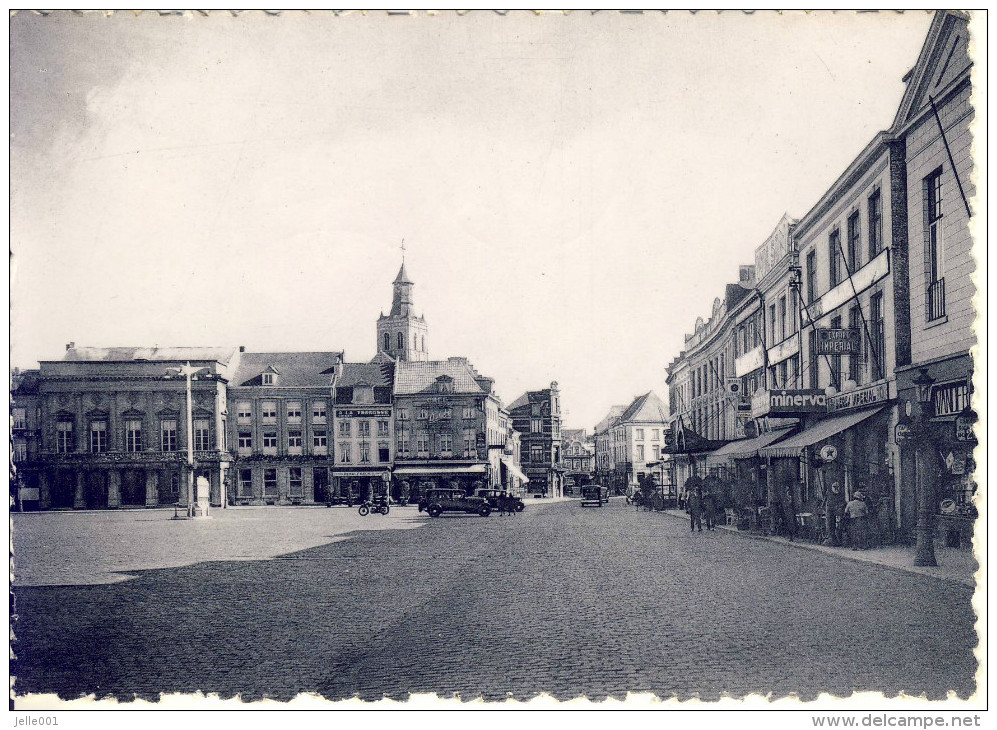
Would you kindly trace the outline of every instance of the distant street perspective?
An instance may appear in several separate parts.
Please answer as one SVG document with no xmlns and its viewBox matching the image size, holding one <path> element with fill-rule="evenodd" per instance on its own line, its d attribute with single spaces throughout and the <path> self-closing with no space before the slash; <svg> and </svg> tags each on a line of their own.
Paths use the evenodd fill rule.
<svg viewBox="0 0 997 730">
<path fill-rule="evenodd" d="M 327 698 L 405 699 L 411 691 L 492 700 L 529 698 L 542 691 L 560 698 L 622 696 L 629 692 L 654 692 L 661 696 L 716 698 L 754 693 L 805 698 L 867 690 L 942 698 L 951 690 L 964 698 L 974 690 L 974 617 L 969 586 L 746 537 L 729 530 L 690 532 L 687 520 L 665 513 L 638 511 L 618 497 L 602 507 L 582 507 L 579 500 L 535 501 L 516 515 L 446 515 L 434 520 L 409 507 L 357 520 L 348 538 L 262 559 L 219 559 L 179 566 L 144 567 L 125 582 L 100 585 L 16 587 L 15 692 L 153 699 L 160 693 L 217 693 L 222 697 L 290 699 L 300 692 L 316 692 Z M 214 522 L 285 524 L 280 511 L 307 525 L 353 519 L 338 509 L 281 510 L 249 508 L 229 511 Z M 157 511 L 131 514 L 131 524 L 109 539 L 141 540 L 153 518 L 176 530 L 190 527 Z M 45 529 L 44 520 L 63 520 L 67 537 L 79 530 L 80 515 L 28 515 L 15 523 L 19 533 Z M 419 525 L 412 529 L 384 529 L 408 521 Z M 157 528 L 157 542 L 171 539 Z M 190 542 L 212 540 L 203 532 Z"/>
</svg>

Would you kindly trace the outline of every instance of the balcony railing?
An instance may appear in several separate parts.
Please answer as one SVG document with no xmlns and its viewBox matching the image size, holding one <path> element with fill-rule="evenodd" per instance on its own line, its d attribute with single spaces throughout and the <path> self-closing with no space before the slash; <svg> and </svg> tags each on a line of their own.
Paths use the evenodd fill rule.
<svg viewBox="0 0 997 730">
<path fill-rule="evenodd" d="M 929 284 L 926 293 L 926 299 L 927 321 L 930 322 L 944 317 L 946 313 L 945 306 L 945 281 L 943 277 Z"/>
</svg>

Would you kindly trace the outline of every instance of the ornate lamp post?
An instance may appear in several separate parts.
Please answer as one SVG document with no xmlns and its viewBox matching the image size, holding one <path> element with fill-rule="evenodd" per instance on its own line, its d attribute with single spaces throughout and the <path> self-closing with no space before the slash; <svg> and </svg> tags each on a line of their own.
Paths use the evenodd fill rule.
<svg viewBox="0 0 997 730">
<path fill-rule="evenodd" d="M 920 411 L 914 425 L 913 432 L 916 484 L 918 499 L 918 511 L 916 529 L 916 544 L 914 562 L 915 566 L 937 566 L 934 550 L 933 520 L 934 512 L 934 477 L 922 448 L 932 443 L 928 420 L 931 404 L 931 388 L 935 381 L 930 376 L 925 368 L 921 368 L 918 376 L 912 380 L 915 390 L 916 399 L 920 405 Z"/>
</svg>

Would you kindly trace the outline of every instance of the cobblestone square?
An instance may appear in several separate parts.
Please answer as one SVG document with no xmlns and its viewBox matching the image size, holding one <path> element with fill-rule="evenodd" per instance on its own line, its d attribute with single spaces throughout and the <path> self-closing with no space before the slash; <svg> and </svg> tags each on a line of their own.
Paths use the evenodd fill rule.
<svg viewBox="0 0 997 730">
<path fill-rule="evenodd" d="M 197 554 L 203 546 L 190 534 L 202 527 L 183 523 L 164 528 L 140 520 L 168 519 L 160 512 L 121 513 L 108 521 L 134 519 L 131 530 L 66 521 L 62 541 L 75 545 L 83 529 L 116 541 L 126 534 L 147 544 L 141 550 L 161 556 L 161 567 L 130 566 L 131 579 L 113 583 L 94 578 L 86 585 L 14 585 L 16 612 L 13 672 L 16 693 L 155 699 L 159 693 L 217 693 L 222 697 L 291 699 L 300 692 L 316 692 L 327 698 L 403 699 L 412 691 L 474 699 L 526 699 L 546 691 L 558 698 L 624 696 L 629 691 L 683 698 L 757 693 L 805 698 L 870 690 L 942 698 L 951 690 L 965 698 L 975 691 L 973 590 L 958 584 L 720 531 L 690 534 L 686 523 L 668 514 L 637 512 L 617 499 L 602 509 L 584 509 L 572 501 L 528 505 L 520 515 L 423 517 L 413 508 L 393 509 L 389 517 L 358 519 L 346 535 L 347 510 L 280 510 L 284 531 L 301 521 L 281 554 L 266 544 L 240 558 L 217 549 L 202 562 L 171 559 L 168 530 L 185 529 L 184 554 Z M 30 532 L 28 520 L 63 518 L 47 515 L 25 517 L 14 526 Z M 37 550 L 40 543 L 20 534 L 15 544 Z M 381 529 L 393 522 L 416 529 Z M 246 518 L 226 515 L 217 525 Z M 328 538 L 317 527 L 328 520 Z"/>
</svg>

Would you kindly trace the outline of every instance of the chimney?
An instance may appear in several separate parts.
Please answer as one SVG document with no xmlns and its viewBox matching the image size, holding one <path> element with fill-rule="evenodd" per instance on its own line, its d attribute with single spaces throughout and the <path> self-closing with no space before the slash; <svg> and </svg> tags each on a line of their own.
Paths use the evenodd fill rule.
<svg viewBox="0 0 997 730">
<path fill-rule="evenodd" d="M 739 268 L 739 279 L 740 283 L 751 283 L 754 281 L 755 271 L 755 267 L 752 265 L 741 265 Z"/>
<path fill-rule="evenodd" d="M 239 348 L 238 347 L 240 353 L 244 353 L 246 348 L 245 347 L 244 345 L 240 345 Z"/>
<path fill-rule="evenodd" d="M 71 350 L 75 348 L 75 342 L 70 342 L 66 344 L 66 349 L 67 351 Z"/>
</svg>

